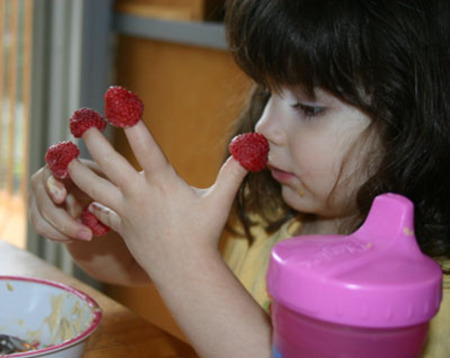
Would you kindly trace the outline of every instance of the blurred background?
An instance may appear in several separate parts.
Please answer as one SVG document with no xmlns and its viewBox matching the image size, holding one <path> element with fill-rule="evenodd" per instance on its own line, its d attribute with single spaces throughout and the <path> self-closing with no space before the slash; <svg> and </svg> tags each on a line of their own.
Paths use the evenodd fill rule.
<svg viewBox="0 0 450 358">
<path fill-rule="evenodd" d="M 103 113 L 103 95 L 109 85 L 121 85 L 138 94 L 144 102 L 144 120 L 178 172 L 192 185 L 204 187 L 212 184 L 222 161 L 232 126 L 247 97 L 249 81 L 233 62 L 227 48 L 223 23 L 225 0 L 0 0 L 0 239 L 35 253 L 50 263 L 100 289 L 153 322 L 172 331 L 178 330 L 153 287 L 128 289 L 102 285 L 83 274 L 73 263 L 63 245 L 54 244 L 34 233 L 27 220 L 27 193 L 30 176 L 44 164 L 44 156 L 48 146 L 58 141 L 71 139 L 67 121 L 76 109 L 87 106 Z M 109 129 L 106 134 L 117 149 L 136 165 L 135 161 L 121 131 Z M 83 156 L 88 157 L 83 145 L 79 143 Z"/>
</svg>

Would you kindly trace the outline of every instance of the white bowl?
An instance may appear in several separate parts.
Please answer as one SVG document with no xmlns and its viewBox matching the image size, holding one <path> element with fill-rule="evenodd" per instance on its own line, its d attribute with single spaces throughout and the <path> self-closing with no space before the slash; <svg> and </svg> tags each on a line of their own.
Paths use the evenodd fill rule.
<svg viewBox="0 0 450 358">
<path fill-rule="evenodd" d="M 36 350 L 20 353 L 16 353 L 4 356 L 9 358 L 16 357 L 37 357 L 70 358 L 81 357 L 88 337 L 93 333 L 100 323 L 102 315 L 101 309 L 92 298 L 70 286 L 47 280 L 34 278 L 11 276 L 0 276 L 0 333 L 14 336 L 29 342 L 38 342 L 39 344 Z"/>
</svg>

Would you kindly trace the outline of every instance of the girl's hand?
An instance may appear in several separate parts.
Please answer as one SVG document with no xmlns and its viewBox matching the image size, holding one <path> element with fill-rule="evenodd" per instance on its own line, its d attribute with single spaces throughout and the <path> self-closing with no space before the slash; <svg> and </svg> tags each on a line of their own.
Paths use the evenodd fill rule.
<svg viewBox="0 0 450 358">
<path fill-rule="evenodd" d="M 82 240 L 87 241 L 92 238 L 92 233 L 90 229 L 80 223 L 77 219 L 80 215 L 82 209 L 91 199 L 72 183 L 70 179 L 62 181 L 54 178 L 47 166 L 44 166 L 31 177 L 31 187 L 28 199 L 28 207 L 30 220 L 37 233 L 54 241 L 67 243 L 73 240 Z M 97 166 L 92 162 L 84 161 L 86 165 L 94 169 Z"/>
<path fill-rule="evenodd" d="M 37 233 L 53 241 L 67 243 L 66 247 L 78 265 L 91 275 L 102 281 L 123 285 L 147 284 L 150 282 L 148 276 L 131 256 L 121 237 L 112 231 L 105 236 L 96 238 L 87 244 L 92 238 L 92 233 L 90 229 L 80 223 L 79 218 L 82 210 L 92 199 L 76 186 L 70 179 L 62 181 L 55 179 L 47 167 L 43 167 L 34 174 L 31 179 L 31 188 L 29 198 L 29 212 L 30 220 Z M 100 175 L 99 169 L 94 162 L 83 160 L 84 165 Z"/>
<path fill-rule="evenodd" d="M 77 160 L 72 161 L 68 169 L 73 182 L 97 202 L 91 208 L 93 213 L 103 222 L 122 236 L 133 256 L 152 278 L 162 273 L 162 268 L 170 266 L 171 272 L 185 268 L 193 258 L 199 258 L 201 252 L 216 251 L 220 235 L 228 216 L 235 195 L 240 184 L 247 172 L 238 162 L 231 158 L 224 164 L 214 185 L 207 189 L 200 189 L 192 187 L 179 177 L 162 152 L 142 121 L 136 125 L 125 129 L 126 136 L 143 171 L 137 172 L 126 159 L 116 152 L 103 135 L 95 128 L 88 129 L 83 136 L 86 146 L 105 177 L 103 178 Z"/>
<path fill-rule="evenodd" d="M 214 185 L 207 189 L 193 188 L 181 179 L 166 159 L 142 121 L 124 131 L 143 172 L 138 172 L 120 155 L 113 148 L 97 129 L 91 128 L 82 135 L 89 151 L 106 177 L 101 177 L 77 160 L 71 161 L 68 170 L 73 182 L 99 204 L 92 206 L 94 214 L 103 222 L 121 235 L 133 257 L 155 284 L 166 304 L 199 356 L 224 358 L 240 356 L 251 357 L 270 357 L 271 321 L 228 268 L 219 253 L 218 242 L 237 190 L 247 172 L 238 162 L 231 158 L 222 167 Z"/>
</svg>

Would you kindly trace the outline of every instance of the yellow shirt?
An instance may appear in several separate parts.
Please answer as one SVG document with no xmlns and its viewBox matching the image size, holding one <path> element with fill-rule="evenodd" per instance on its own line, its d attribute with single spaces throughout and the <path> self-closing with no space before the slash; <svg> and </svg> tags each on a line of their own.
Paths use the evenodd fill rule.
<svg viewBox="0 0 450 358">
<path fill-rule="evenodd" d="M 269 236 L 259 225 L 255 225 L 252 229 L 252 233 L 255 240 L 251 246 L 245 237 L 225 237 L 222 253 L 225 260 L 231 269 L 253 297 L 263 308 L 267 310 L 269 302 L 269 298 L 267 293 L 265 277 L 270 257 L 270 251 L 276 243 L 282 240 L 294 236 L 300 227 L 300 223 L 297 219 L 293 219 L 285 224 L 275 233 Z M 443 298 L 438 315 L 431 322 L 427 345 L 423 354 L 423 358 L 441 358 L 450 357 L 450 275 L 444 275 L 443 288 Z"/>
</svg>

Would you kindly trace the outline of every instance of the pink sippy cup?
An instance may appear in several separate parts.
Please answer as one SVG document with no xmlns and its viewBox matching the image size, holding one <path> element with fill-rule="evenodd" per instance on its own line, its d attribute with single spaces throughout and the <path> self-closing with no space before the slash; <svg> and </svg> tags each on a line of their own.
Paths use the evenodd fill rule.
<svg viewBox="0 0 450 358">
<path fill-rule="evenodd" d="M 278 243 L 272 251 L 267 277 L 268 290 L 273 300 L 271 310 L 273 326 L 273 358 L 316 358 L 327 357 L 368 358 L 381 357 L 385 358 L 420 357 L 427 336 L 429 320 L 438 312 L 442 296 L 442 271 L 437 263 L 420 251 L 414 235 L 412 202 L 403 196 L 388 193 L 376 197 L 366 220 L 358 230 L 349 236 L 331 235 L 315 235 L 295 237 Z"/>
</svg>

